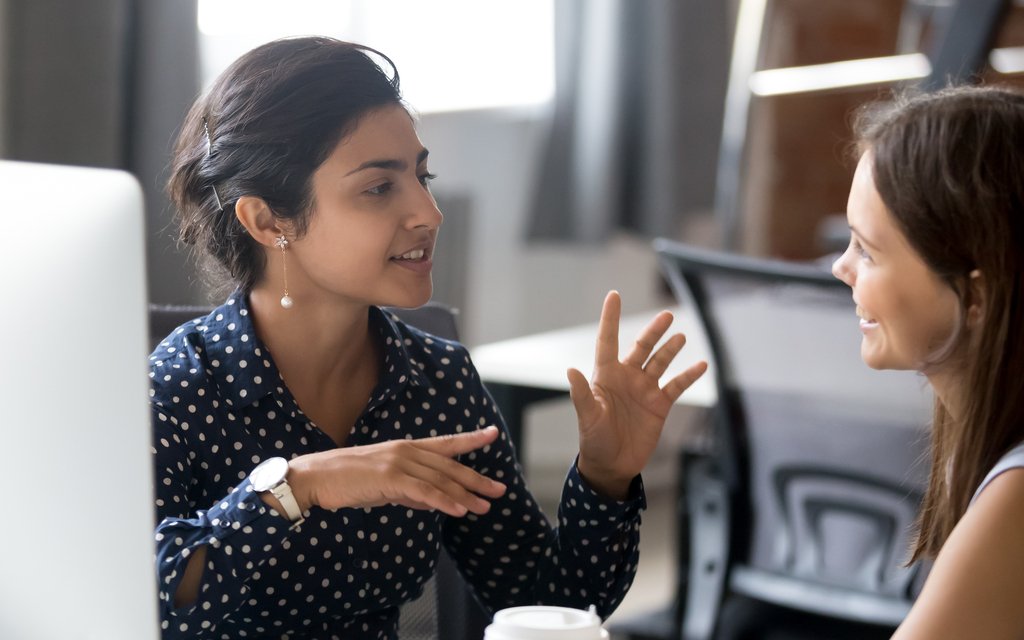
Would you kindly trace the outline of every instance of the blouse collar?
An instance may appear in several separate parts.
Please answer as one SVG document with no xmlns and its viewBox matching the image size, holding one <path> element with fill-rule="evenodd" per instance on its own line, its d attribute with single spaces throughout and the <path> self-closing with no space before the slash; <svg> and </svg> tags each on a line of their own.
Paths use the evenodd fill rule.
<svg viewBox="0 0 1024 640">
<path fill-rule="evenodd" d="M 223 304 L 208 315 L 196 328 L 205 336 L 203 341 L 211 371 L 224 401 L 228 406 L 241 409 L 273 392 L 284 394 L 284 383 L 269 351 L 257 337 L 250 313 L 246 296 L 237 290 Z M 381 341 L 383 360 L 380 379 L 371 396 L 370 408 L 393 397 L 408 385 L 420 386 L 429 384 L 423 372 L 424 366 L 415 355 L 420 340 L 395 316 L 376 307 L 369 307 L 369 325 L 376 329 Z"/>
</svg>

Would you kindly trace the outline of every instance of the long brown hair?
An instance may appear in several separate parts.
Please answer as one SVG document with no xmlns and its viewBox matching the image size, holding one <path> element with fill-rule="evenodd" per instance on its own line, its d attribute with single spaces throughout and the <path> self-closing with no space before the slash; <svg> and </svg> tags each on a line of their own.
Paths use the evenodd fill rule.
<svg viewBox="0 0 1024 640">
<path fill-rule="evenodd" d="M 931 475 L 920 513 L 912 560 L 935 556 L 966 509 L 976 488 L 999 458 L 1024 439 L 1024 237 L 1024 94 L 1004 88 L 959 87 L 921 95 L 900 97 L 886 108 L 866 108 L 855 123 L 860 152 L 871 150 L 875 185 L 882 199 L 914 250 L 958 295 L 963 316 L 975 301 L 968 283 L 973 270 L 981 272 L 981 315 L 979 324 L 960 333 L 956 347 L 964 356 L 959 378 L 964 402 L 961 415 L 953 416 L 938 397 L 934 408 Z"/>
</svg>

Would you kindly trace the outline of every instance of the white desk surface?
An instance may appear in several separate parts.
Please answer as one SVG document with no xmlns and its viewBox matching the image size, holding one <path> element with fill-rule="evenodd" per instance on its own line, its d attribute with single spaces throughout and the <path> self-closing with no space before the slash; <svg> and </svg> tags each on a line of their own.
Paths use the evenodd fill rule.
<svg viewBox="0 0 1024 640">
<path fill-rule="evenodd" d="M 592 374 L 598 322 L 540 333 L 478 346 L 471 350 L 472 359 L 483 381 L 559 391 L 569 391 L 566 369 L 576 367 L 588 377 Z M 692 313 L 672 308 L 675 319 L 664 339 L 677 332 L 685 333 L 688 342 L 672 363 L 661 380 L 662 385 L 692 364 L 702 360 L 709 360 L 709 348 L 699 321 Z M 713 406 L 718 398 L 710 370 L 690 388 L 683 393 L 677 403 L 705 407 Z M 620 359 L 629 352 L 636 337 L 658 311 L 651 311 L 640 314 L 623 316 L 620 321 Z"/>
</svg>

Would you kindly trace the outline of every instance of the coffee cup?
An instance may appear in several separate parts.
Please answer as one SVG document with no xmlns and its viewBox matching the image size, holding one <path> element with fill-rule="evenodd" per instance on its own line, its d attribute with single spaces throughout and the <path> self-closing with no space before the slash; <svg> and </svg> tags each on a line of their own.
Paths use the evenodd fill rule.
<svg viewBox="0 0 1024 640">
<path fill-rule="evenodd" d="M 583 610 L 552 606 L 523 606 L 504 609 L 495 613 L 492 623 L 485 629 L 484 640 L 608 640 L 609 633 L 601 627 L 601 620 L 593 605 L 587 610 Z"/>
</svg>

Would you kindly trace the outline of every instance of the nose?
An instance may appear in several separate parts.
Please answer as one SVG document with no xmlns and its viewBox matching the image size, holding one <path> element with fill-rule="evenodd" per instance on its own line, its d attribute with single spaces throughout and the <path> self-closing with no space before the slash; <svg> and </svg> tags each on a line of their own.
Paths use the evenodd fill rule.
<svg viewBox="0 0 1024 640">
<path fill-rule="evenodd" d="M 410 203 L 410 214 L 408 222 L 409 226 L 413 228 L 419 228 L 424 227 L 430 229 L 436 229 L 440 227 L 443 222 L 444 217 L 437 205 L 436 201 L 430 191 L 423 187 L 417 195 L 416 199 Z"/>
<path fill-rule="evenodd" d="M 838 279 L 852 287 L 853 283 L 852 271 L 848 264 L 850 253 L 849 247 L 845 252 L 838 256 L 832 264 L 831 273 Z"/>
</svg>

